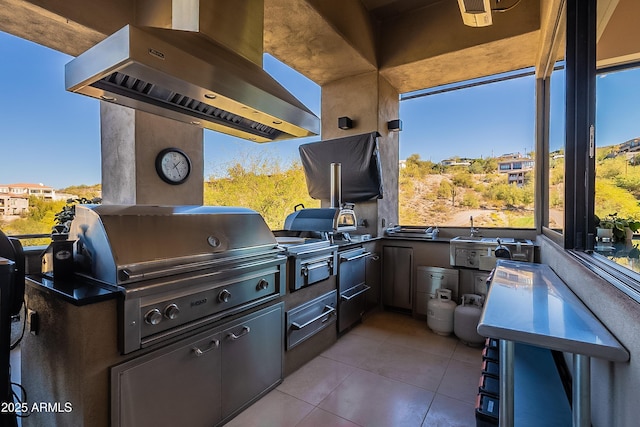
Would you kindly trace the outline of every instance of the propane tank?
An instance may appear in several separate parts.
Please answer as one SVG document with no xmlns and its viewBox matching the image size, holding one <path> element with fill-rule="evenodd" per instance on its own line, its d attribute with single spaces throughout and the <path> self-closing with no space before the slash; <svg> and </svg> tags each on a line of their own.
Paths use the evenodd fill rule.
<svg viewBox="0 0 640 427">
<path fill-rule="evenodd" d="M 483 299 L 481 295 L 471 294 L 464 294 L 462 297 L 462 304 L 455 309 L 454 318 L 454 323 L 455 327 L 454 334 L 465 344 L 471 346 L 481 346 L 486 339 L 477 333 L 477 326 L 481 316 Z"/>
<path fill-rule="evenodd" d="M 428 301 L 427 310 L 427 322 L 430 329 L 437 334 L 446 336 L 451 334 L 454 330 L 454 312 L 456 308 L 456 303 L 452 301 L 450 289 L 436 289 L 436 297 Z"/>
</svg>

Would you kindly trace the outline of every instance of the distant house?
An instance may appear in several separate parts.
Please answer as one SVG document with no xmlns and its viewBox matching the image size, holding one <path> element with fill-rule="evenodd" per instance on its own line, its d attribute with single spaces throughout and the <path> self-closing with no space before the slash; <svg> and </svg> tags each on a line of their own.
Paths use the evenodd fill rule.
<svg viewBox="0 0 640 427">
<path fill-rule="evenodd" d="M 523 157 L 521 153 L 517 152 L 513 152 L 515 153 L 507 153 L 503 154 L 498 157 L 499 160 L 520 159 Z"/>
<path fill-rule="evenodd" d="M 442 166 L 470 166 L 471 162 L 466 159 L 445 159 L 440 162 Z"/>
<path fill-rule="evenodd" d="M 22 195 L 16 195 L 7 193 L 2 191 L 2 188 L 0 188 L 0 217 L 4 216 L 8 216 L 19 215 L 28 212 L 29 203 L 28 202 L 28 196 Z"/>
<path fill-rule="evenodd" d="M 523 186 L 524 184 L 526 174 L 534 169 L 535 161 L 529 158 L 524 158 L 520 156 L 515 157 L 512 153 L 505 158 L 504 156 L 498 159 L 498 171 L 501 173 L 508 173 L 508 184 L 515 184 L 518 186 Z"/>
<path fill-rule="evenodd" d="M 626 141 L 619 145 L 618 150 L 619 153 L 625 152 L 630 153 L 640 151 L 640 138 L 635 138 L 630 140 Z"/>
<path fill-rule="evenodd" d="M 55 200 L 55 190 L 51 187 L 45 186 L 44 184 L 20 183 L 14 184 L 5 184 L 7 185 L 0 184 L 0 193 L 4 193 L 29 197 L 30 196 L 34 196 L 42 198 L 46 200 Z"/>
<path fill-rule="evenodd" d="M 45 200 L 58 200 L 57 196 L 54 189 L 43 184 L 21 183 L 14 184 L 0 184 L 0 216 L 7 216 L 18 215 L 29 212 L 29 197 L 33 196 L 41 198 Z"/>
</svg>

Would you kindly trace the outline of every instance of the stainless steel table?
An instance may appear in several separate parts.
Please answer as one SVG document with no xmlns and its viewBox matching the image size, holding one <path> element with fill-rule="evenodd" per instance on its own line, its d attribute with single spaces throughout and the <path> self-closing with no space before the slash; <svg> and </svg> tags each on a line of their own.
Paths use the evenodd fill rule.
<svg viewBox="0 0 640 427">
<path fill-rule="evenodd" d="M 510 427 L 514 426 L 514 342 L 520 342 L 573 354 L 573 427 L 590 427 L 590 356 L 617 362 L 629 361 L 629 353 L 549 267 L 545 265 L 506 260 L 499 260 L 496 267 L 480 321 L 477 330 L 481 335 L 502 340 L 500 348 L 500 427 Z"/>
</svg>

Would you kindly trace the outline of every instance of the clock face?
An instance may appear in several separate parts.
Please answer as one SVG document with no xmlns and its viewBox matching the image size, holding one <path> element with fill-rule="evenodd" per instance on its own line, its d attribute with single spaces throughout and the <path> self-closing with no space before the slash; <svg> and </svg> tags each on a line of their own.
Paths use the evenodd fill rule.
<svg viewBox="0 0 640 427">
<path fill-rule="evenodd" d="M 169 148 L 161 151 L 156 158 L 156 170 L 160 177 L 167 183 L 175 185 L 183 183 L 189 176 L 191 169 L 191 165 L 190 160 L 187 155 L 183 151 L 176 148 Z"/>
</svg>

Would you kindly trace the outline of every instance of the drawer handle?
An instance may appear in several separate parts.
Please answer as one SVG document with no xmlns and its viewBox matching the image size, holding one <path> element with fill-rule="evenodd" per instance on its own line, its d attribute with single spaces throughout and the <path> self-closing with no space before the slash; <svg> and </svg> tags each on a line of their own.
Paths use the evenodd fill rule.
<svg viewBox="0 0 640 427">
<path fill-rule="evenodd" d="M 357 292 L 353 295 L 349 296 L 343 295 L 341 295 L 341 299 L 345 301 L 349 301 L 354 298 L 368 291 L 370 288 L 369 286 L 365 285 L 365 287 L 361 290 Z"/>
<path fill-rule="evenodd" d="M 351 257 L 345 257 L 341 256 L 340 258 L 340 262 L 348 262 L 363 258 L 368 256 L 373 255 L 369 252 L 367 252 Z"/>
<path fill-rule="evenodd" d="M 219 344 L 219 340 L 212 340 L 207 348 L 203 350 L 197 347 L 193 347 L 192 349 L 196 356 L 199 357 L 205 354 L 206 353 L 218 348 L 220 343 Z"/>
<path fill-rule="evenodd" d="M 296 322 L 292 322 L 291 327 L 295 330 L 300 330 L 310 325 L 316 321 L 326 316 L 327 316 L 323 321 L 323 323 L 329 320 L 331 316 L 336 312 L 335 308 L 325 304 L 324 310 L 321 314 L 310 320 L 301 325 Z"/>
<path fill-rule="evenodd" d="M 230 333 L 226 336 L 232 340 L 236 340 L 246 335 L 250 332 L 250 327 L 246 326 L 243 326 L 242 331 L 239 335 L 237 335 L 233 333 Z"/>
<path fill-rule="evenodd" d="M 319 269 L 320 268 L 324 268 L 329 267 L 327 268 L 332 269 L 333 265 L 333 260 L 332 258 L 321 262 L 313 264 L 309 264 L 302 267 L 302 274 L 306 277 L 308 277 L 309 273 L 313 270 Z"/>
</svg>

